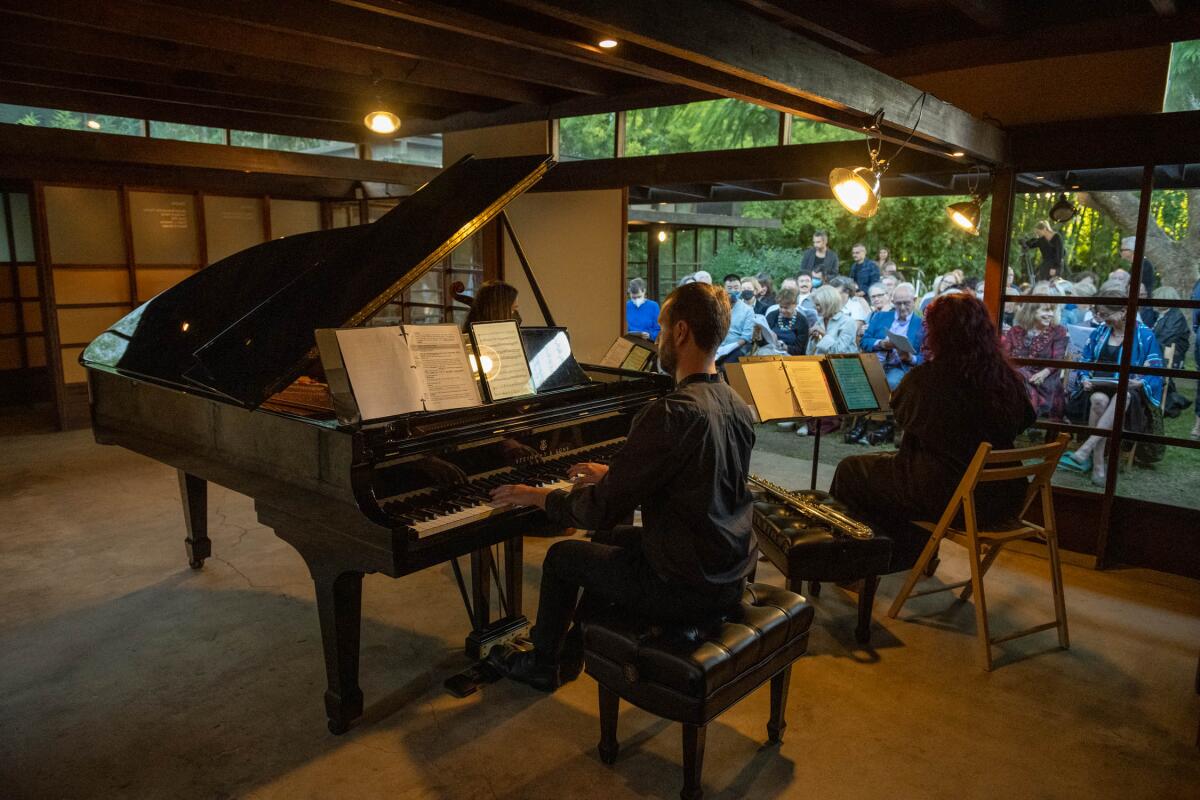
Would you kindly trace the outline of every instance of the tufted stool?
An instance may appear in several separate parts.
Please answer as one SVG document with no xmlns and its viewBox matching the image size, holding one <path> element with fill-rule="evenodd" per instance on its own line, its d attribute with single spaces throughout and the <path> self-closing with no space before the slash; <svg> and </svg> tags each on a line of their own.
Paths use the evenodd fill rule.
<svg viewBox="0 0 1200 800">
<path fill-rule="evenodd" d="M 787 590 L 763 584 L 749 584 L 740 605 L 724 616 L 693 625 L 662 625 L 631 618 L 615 609 L 583 623 L 586 672 L 599 683 L 599 708 L 601 725 L 600 756 L 606 765 L 615 762 L 619 747 L 616 735 L 619 700 L 623 698 L 638 707 L 683 724 L 684 800 L 702 797 L 700 778 L 707 723 L 770 679 L 771 683 L 771 715 L 768 724 L 769 741 L 781 742 L 791 663 L 805 652 L 814 611 L 803 598 Z"/>
<path fill-rule="evenodd" d="M 873 539 L 858 539 L 833 532 L 829 527 L 804 517 L 789 506 L 758 498 L 754 504 L 753 524 L 761 552 L 785 575 L 788 589 L 801 593 L 804 579 L 812 582 L 810 595 L 815 597 L 819 592 L 819 581 L 845 582 L 863 580 L 863 586 L 859 594 L 858 623 L 855 633 L 857 642 L 869 643 L 872 607 L 879 577 L 892 571 L 893 541 L 888 537 L 877 534 Z M 831 505 L 844 512 L 844 508 L 824 492 L 803 491 L 796 494 L 810 501 Z"/>
</svg>

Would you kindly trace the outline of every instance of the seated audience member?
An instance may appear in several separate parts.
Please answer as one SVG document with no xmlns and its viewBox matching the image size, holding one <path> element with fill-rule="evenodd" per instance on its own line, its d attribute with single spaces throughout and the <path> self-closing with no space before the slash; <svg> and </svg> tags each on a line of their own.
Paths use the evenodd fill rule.
<svg viewBox="0 0 1200 800">
<path fill-rule="evenodd" d="M 1139 285 L 1139 295 L 1140 301 L 1138 314 L 1139 318 L 1144 324 L 1153 329 L 1157 321 L 1159 313 L 1155 307 L 1145 304 L 1149 298 L 1150 294 L 1145 285 Z"/>
<path fill-rule="evenodd" d="M 515 320 L 520 324 L 521 318 L 518 309 L 518 290 L 513 286 L 503 281 L 486 281 L 476 290 L 470 309 L 463 324 L 463 330 L 466 331 L 470 324 L 479 322 Z"/>
<path fill-rule="evenodd" d="M 780 292 L 784 289 L 790 289 L 793 293 L 797 295 L 798 302 L 798 285 L 795 278 L 784 278 L 780 284 Z M 775 302 L 766 311 L 764 316 L 768 315 L 779 308 L 778 297 L 778 292 L 775 297 Z"/>
<path fill-rule="evenodd" d="M 1151 292 L 1158 286 L 1155 268 L 1148 258 L 1142 257 L 1141 285 L 1146 289 L 1147 293 Z M 1136 237 L 1128 236 L 1121 239 L 1119 250 L 1119 255 L 1121 259 L 1132 265 L 1135 257 Z"/>
<path fill-rule="evenodd" d="M 755 276 L 760 288 L 755 305 L 755 310 L 756 314 L 765 315 L 768 310 L 776 304 L 776 296 L 773 290 L 773 280 L 769 274 L 762 272 Z"/>
<path fill-rule="evenodd" d="M 1075 272 L 1072 276 L 1072 281 L 1077 285 L 1081 283 L 1090 283 L 1093 288 L 1097 290 L 1101 282 L 1096 272 L 1092 271 Z"/>
<path fill-rule="evenodd" d="M 844 302 L 843 309 L 856 323 L 856 337 L 860 337 L 872 313 L 869 305 L 864 298 L 859 295 L 857 284 L 850 278 L 839 276 L 831 281 L 831 285 L 835 287 L 842 293 Z"/>
<path fill-rule="evenodd" d="M 629 334 L 639 334 L 644 338 L 653 340 L 657 338 L 659 332 L 658 317 L 660 308 L 657 302 L 645 298 L 645 281 L 641 278 L 634 278 L 629 282 L 628 291 L 629 298 L 626 305 L 626 322 Z"/>
<path fill-rule="evenodd" d="M 859 242 L 852 247 L 852 263 L 849 276 L 852 281 L 863 290 L 878 281 L 880 277 L 879 266 L 873 261 L 868 258 L 865 244 Z"/>
<path fill-rule="evenodd" d="M 892 275 L 896 273 L 898 268 L 896 262 L 891 258 L 890 249 L 885 246 L 879 248 L 877 258 L 877 262 L 881 276 Z"/>
<path fill-rule="evenodd" d="M 898 273 L 893 273 L 889 274 L 885 274 L 881 277 L 880 282 L 884 287 L 889 298 L 890 298 L 896 286 L 903 282 Z"/>
<path fill-rule="evenodd" d="M 694 273 L 695 282 L 711 285 L 713 281 L 710 273 L 704 270 L 699 270 Z"/>
<path fill-rule="evenodd" d="M 1022 378 L 1004 356 L 994 324 L 984 304 L 966 293 L 939 297 L 929 306 L 925 319 L 927 361 L 909 371 L 892 398 L 893 413 L 904 433 L 897 452 L 849 456 L 839 462 L 829 491 L 857 516 L 861 516 L 896 539 L 897 547 L 907 551 L 918 549 L 929 535 L 907 524 L 914 520 L 938 520 L 981 442 L 987 441 L 998 449 L 1013 448 L 1014 438 L 1035 421 Z M 981 484 L 976 493 L 978 522 L 983 527 L 1011 519 L 1022 507 L 1027 484 L 1023 480 Z"/>
<path fill-rule="evenodd" d="M 818 267 L 811 270 L 812 286 L 814 290 L 825 284 L 826 280 L 826 274 L 824 270 Z"/>
<path fill-rule="evenodd" d="M 1088 409 L 1088 426 L 1095 428 L 1113 429 L 1116 405 L 1114 401 L 1116 373 L 1113 369 L 1098 369 L 1099 365 L 1115 365 L 1119 363 L 1125 342 L 1126 311 L 1124 290 L 1108 289 L 1099 294 L 1095 312 L 1100 325 L 1093 330 L 1079 360 L 1096 364 L 1097 368 L 1078 370 L 1080 383 L 1078 393 Z M 1159 406 L 1162 390 L 1162 377 L 1148 375 L 1130 375 L 1126 402 L 1125 430 L 1137 433 L 1146 432 L 1151 426 L 1149 419 L 1156 412 L 1161 413 Z M 1096 485 L 1106 485 L 1106 437 L 1092 435 L 1074 451 L 1065 453 L 1060 460 L 1060 466 L 1068 470 L 1091 473 L 1091 480 Z M 1130 366 L 1162 367 L 1161 351 L 1151 329 L 1137 320 L 1130 355 Z"/>
<path fill-rule="evenodd" d="M 502 645 L 492 650 L 488 660 L 502 675 L 548 692 L 579 676 L 583 659 L 581 621 L 597 611 L 615 606 L 622 612 L 666 624 L 687 624 L 736 606 L 759 557 L 751 526 L 752 498 L 746 487 L 755 432 L 748 406 L 718 377 L 713 356 L 729 322 L 729 307 L 721 289 L 695 283 L 675 290 L 663 305 L 658 355 L 662 368 L 676 379 L 676 390 L 645 407 L 634 420 L 627 440 L 608 465 L 589 463 L 571 465 L 566 474 L 580 477 L 570 491 L 514 484 L 499 487 L 491 493 L 496 502 L 542 508 L 555 525 L 596 531 L 592 541 L 570 539 L 552 544 L 543 562 L 536 623 L 531 632 L 532 646 Z M 619 525 L 640 507 L 642 526 Z"/>
<path fill-rule="evenodd" d="M 731 307 L 740 296 L 742 280 L 740 276 L 731 273 L 724 276 L 722 280 L 724 288 L 730 301 Z"/>
<path fill-rule="evenodd" d="M 813 294 L 813 304 L 819 316 L 818 326 L 814 329 L 810 328 L 807 355 L 819 355 L 856 352 L 857 324 L 843 309 L 845 301 L 841 291 L 832 285 L 818 288 Z"/>
<path fill-rule="evenodd" d="M 893 310 L 880 311 L 873 315 L 861 341 L 861 351 L 877 353 L 884 370 L 889 387 L 895 391 L 903 378 L 910 370 L 922 361 L 922 351 L 925 333 L 922 318 L 914 312 L 914 289 L 911 284 L 903 283 L 897 286 L 892 298 Z M 915 351 L 914 355 L 903 352 L 888 338 L 889 332 L 907 338 Z"/>
<path fill-rule="evenodd" d="M 1200 365 L 1200 309 L 1191 311 L 1191 324 L 1192 330 L 1195 335 L 1194 354 L 1194 362 Z M 1193 440 L 1200 440 L 1200 380 L 1197 380 L 1194 407 L 1196 418 L 1193 428 L 1188 437 Z M 1193 287 L 1190 300 L 1200 300 L 1200 280 L 1197 280 Z"/>
<path fill-rule="evenodd" d="M 805 316 L 811 330 L 820 321 L 812 301 L 812 293 L 814 288 L 811 273 L 807 271 L 801 271 L 796 277 L 798 306 L 800 310 Z"/>
<path fill-rule="evenodd" d="M 1088 281 L 1082 281 L 1072 285 L 1072 293 L 1079 299 L 1073 304 L 1075 309 L 1072 315 L 1073 321 L 1069 321 L 1064 318 L 1064 324 L 1069 324 L 1085 326 L 1091 326 L 1095 324 L 1093 318 L 1093 305 L 1089 302 L 1083 302 L 1087 299 L 1094 297 L 1097 293 L 1096 285 Z"/>
<path fill-rule="evenodd" d="M 735 360 L 749 352 L 749 347 L 753 340 L 755 323 L 753 290 L 745 289 L 740 291 L 739 296 L 731 300 L 732 304 L 729 324 L 727 334 L 718 349 L 718 365 Z"/>
<path fill-rule="evenodd" d="M 807 347 L 809 330 L 807 321 L 798 308 L 795 290 L 783 287 L 777 295 L 778 306 L 766 315 L 767 325 L 774 333 L 783 347 L 789 355 L 804 355 Z"/>
<path fill-rule="evenodd" d="M 1174 307 L 1163 308 L 1153 327 L 1153 331 L 1164 357 L 1168 347 L 1174 347 L 1170 363 L 1165 365 L 1172 369 L 1183 369 L 1191 337 L 1188 323 L 1182 309 Z M 1175 418 L 1181 410 L 1188 408 L 1191 402 L 1179 394 L 1173 378 L 1168 378 L 1166 398 L 1163 409 L 1164 415 Z M 1181 294 L 1171 286 L 1161 286 L 1153 291 L 1153 300 L 1179 300 Z"/>
<path fill-rule="evenodd" d="M 879 312 L 892 310 L 893 306 L 890 292 L 882 281 L 869 287 L 867 293 L 867 298 L 872 310 L 872 317 Z"/>
<path fill-rule="evenodd" d="M 933 287 L 922 298 L 919 307 L 919 312 L 924 313 L 929 304 L 936 298 L 942 295 L 958 289 L 958 280 L 955 274 L 951 272 L 938 277 L 934 282 Z"/>
<path fill-rule="evenodd" d="M 756 308 L 758 298 L 761 294 L 762 289 L 756 278 L 752 276 L 746 276 L 741 279 L 740 288 L 743 293 L 748 290 L 752 292 L 754 299 L 751 304 L 752 308 Z M 758 313 L 756 309 L 755 313 Z"/>
<path fill-rule="evenodd" d="M 1059 323 L 1058 305 L 1048 304 L 1023 303 L 1017 305 L 1013 326 L 1003 335 L 1002 342 L 1006 354 L 1011 357 L 1056 360 L 1066 360 L 1069 341 L 1067 329 Z M 1025 380 L 1030 400 L 1038 417 L 1059 421 L 1064 417 L 1066 394 L 1060 368 L 1021 366 L 1017 368 Z M 1048 283 L 1041 283 L 1034 287 L 1033 294 L 1050 294 L 1052 290 Z"/>
<path fill-rule="evenodd" d="M 1100 292 L 1104 292 L 1106 288 L 1112 289 L 1121 286 L 1126 294 L 1131 281 L 1131 274 L 1123 268 L 1119 268 L 1111 271 L 1107 279 L 1100 287 Z"/>
<path fill-rule="evenodd" d="M 691 273 L 681 277 L 677 283 L 677 288 L 684 285 L 697 282 L 695 278 L 695 273 Z"/>
</svg>

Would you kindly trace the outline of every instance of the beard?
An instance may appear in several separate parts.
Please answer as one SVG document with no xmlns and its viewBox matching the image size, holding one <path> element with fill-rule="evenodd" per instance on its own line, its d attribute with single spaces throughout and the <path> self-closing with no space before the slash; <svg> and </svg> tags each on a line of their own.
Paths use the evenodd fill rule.
<svg viewBox="0 0 1200 800">
<path fill-rule="evenodd" d="M 660 340 L 658 348 L 658 359 L 660 368 L 664 373 L 674 376 L 675 370 L 677 363 L 677 356 L 674 345 L 669 336 L 662 336 Z"/>
</svg>

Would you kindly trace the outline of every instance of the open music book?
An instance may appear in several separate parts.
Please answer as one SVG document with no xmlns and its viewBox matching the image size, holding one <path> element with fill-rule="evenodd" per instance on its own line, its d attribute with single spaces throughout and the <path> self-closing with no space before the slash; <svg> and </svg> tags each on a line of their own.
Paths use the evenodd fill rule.
<svg viewBox="0 0 1200 800">
<path fill-rule="evenodd" d="M 730 385 L 750 406 L 760 422 L 766 422 L 811 417 L 829 417 L 890 409 L 890 395 L 882 369 L 875 354 L 848 354 L 843 356 L 775 356 L 743 358 L 725 366 L 726 376 Z"/>
<path fill-rule="evenodd" d="M 630 336 L 621 336 L 616 339 L 598 365 L 634 371 L 644 371 L 655 354 L 653 343 L 649 340 L 639 343 Z"/>
<path fill-rule="evenodd" d="M 316 340 L 339 419 L 344 423 L 373 421 L 411 412 L 445 410 L 481 405 L 482 401 L 468 359 L 461 334 L 455 324 L 366 327 L 316 330 Z"/>
</svg>

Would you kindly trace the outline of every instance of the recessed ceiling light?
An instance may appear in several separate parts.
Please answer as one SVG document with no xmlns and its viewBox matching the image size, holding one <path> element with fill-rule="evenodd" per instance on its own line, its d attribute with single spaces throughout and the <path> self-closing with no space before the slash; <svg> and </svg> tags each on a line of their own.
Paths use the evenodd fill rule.
<svg viewBox="0 0 1200 800">
<path fill-rule="evenodd" d="M 100 129 L 102 126 L 100 122 L 94 119 L 89 119 L 85 123 L 87 127 L 91 129 L 96 130 Z"/>
<path fill-rule="evenodd" d="M 949 154 L 953 157 L 958 158 L 965 156 L 965 151 L 955 151 Z"/>
<path fill-rule="evenodd" d="M 390 111 L 386 110 L 377 110 L 369 113 L 364 119 L 364 125 L 374 133 L 381 134 L 391 134 L 396 132 L 401 126 L 401 122 L 398 116 Z"/>
<path fill-rule="evenodd" d="M 1042 180 L 1046 179 L 1044 175 L 1038 175 L 1034 176 L 1036 180 Z"/>
<path fill-rule="evenodd" d="M 603 38 L 597 43 L 600 48 L 606 49 L 610 49 L 614 48 L 618 46 L 618 41 L 612 38 Z"/>
</svg>

